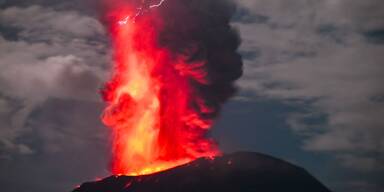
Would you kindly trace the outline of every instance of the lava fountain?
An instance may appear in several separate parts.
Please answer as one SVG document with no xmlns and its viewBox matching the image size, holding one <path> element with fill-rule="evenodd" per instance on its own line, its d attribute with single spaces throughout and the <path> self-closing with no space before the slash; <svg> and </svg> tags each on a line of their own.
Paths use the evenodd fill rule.
<svg viewBox="0 0 384 192">
<path fill-rule="evenodd" d="M 112 145 L 112 170 L 113 174 L 134 175 L 143 175 L 161 171 L 186 163 L 201 157 L 212 157 L 220 154 L 216 143 L 209 136 L 209 131 L 215 118 L 218 114 L 221 105 L 234 91 L 233 81 L 241 76 L 241 58 L 236 52 L 239 42 L 236 32 L 229 26 L 229 18 L 234 10 L 232 6 L 220 3 L 219 13 L 207 13 L 203 10 L 199 10 L 199 6 L 213 6 L 219 4 L 219 0 L 210 0 L 211 4 L 207 4 L 203 1 L 173 0 L 154 2 L 143 2 L 139 5 L 135 2 L 112 0 L 105 4 L 113 3 L 119 6 L 110 6 L 105 15 L 109 22 L 109 26 L 114 52 L 114 65 L 112 77 L 106 84 L 102 92 L 107 105 L 102 117 L 103 122 L 112 129 L 113 134 Z M 212 31 L 207 31 L 210 26 Z"/>
</svg>

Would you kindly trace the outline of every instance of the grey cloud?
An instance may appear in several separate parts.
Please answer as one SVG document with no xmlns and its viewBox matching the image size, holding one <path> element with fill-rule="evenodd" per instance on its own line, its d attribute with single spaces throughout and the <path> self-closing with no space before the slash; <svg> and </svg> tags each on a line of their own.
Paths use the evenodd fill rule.
<svg viewBox="0 0 384 192">
<path fill-rule="evenodd" d="M 26 124 L 30 130 L 23 134 L 18 136 L 16 140 L 18 145 L 28 146 L 34 150 L 33 154 L 30 153 L 21 155 L 13 149 L 12 151 L 8 151 L 8 157 L 0 156 L 0 183 L 2 183 L 2 190 L 6 192 L 24 192 L 37 191 L 41 192 L 56 191 L 69 191 L 82 181 L 93 180 L 97 177 L 104 177 L 109 174 L 107 165 L 109 156 L 108 151 L 108 129 L 104 127 L 98 119 L 103 106 L 101 103 L 70 100 L 64 99 L 49 99 L 34 110 Z"/>
<path fill-rule="evenodd" d="M 353 167 L 361 171 L 367 172 L 366 171 L 370 172 L 373 171 L 377 172 L 379 171 L 383 171 L 384 167 L 382 163 L 383 159 L 380 160 L 379 158 L 383 158 L 384 157 L 367 156 L 360 156 L 344 154 L 345 155 L 340 155 L 336 157 L 346 163 L 344 165 L 348 167 L 348 168 Z"/>
<path fill-rule="evenodd" d="M 67 1 L 60 0 L 27 0 L 29 1 L 23 0 L 0 0 L 0 8 L 5 8 L 15 6 L 25 8 L 25 7 L 29 7 L 34 5 L 38 5 L 47 8 L 47 7 L 52 8 L 56 10 L 66 11 L 70 10 L 78 12 L 84 15 L 89 15 L 93 16 L 96 15 L 99 7 L 99 1 L 97 0 L 65 0 Z"/>
<path fill-rule="evenodd" d="M 384 28 L 383 17 L 384 3 L 376 0 L 362 1 L 349 1 L 345 0 L 337 1 L 319 1 L 303 0 L 295 1 L 237 0 L 243 7 L 247 8 L 254 14 L 264 15 L 270 19 L 266 23 L 250 24 L 239 21 L 233 24 L 239 28 L 244 42 L 242 48 L 244 52 L 257 50 L 260 54 L 255 57 L 245 58 L 245 74 L 239 83 L 243 90 L 252 92 L 256 95 L 279 100 L 309 103 L 310 110 L 289 115 L 287 122 L 297 134 L 304 138 L 303 148 L 307 150 L 333 153 L 343 166 L 358 170 L 367 170 L 374 171 L 377 166 L 383 163 L 384 145 L 384 121 L 382 117 L 384 113 L 384 104 L 380 99 L 384 94 L 382 83 L 384 79 L 383 55 L 384 45 L 380 43 L 374 43 L 366 38 L 365 34 L 366 30 L 375 30 Z M 320 119 L 322 123 L 309 123 L 315 118 Z"/>
<path fill-rule="evenodd" d="M 384 23 L 382 19 L 384 16 L 383 10 L 384 6 L 384 2 L 379 0 L 368 0 L 364 1 L 356 0 L 326 0 L 322 1 L 312 0 L 286 0 L 284 1 L 280 0 L 271 2 L 267 0 L 236 0 L 239 4 L 255 13 L 264 15 L 269 17 L 272 23 L 278 26 L 295 26 L 302 25 L 304 20 L 311 19 L 311 25 L 317 26 L 321 24 L 337 24 L 337 26 L 346 27 L 356 30 L 365 30 L 383 27 Z"/>
<path fill-rule="evenodd" d="M 101 124 L 99 117 L 103 105 L 98 95 L 99 90 L 108 75 L 110 55 L 108 41 L 102 25 L 94 18 L 72 9 L 66 10 L 34 5 L 8 7 L 0 10 L 0 121 L 0 182 L 3 190 L 9 192 L 70 190 L 81 181 L 92 180 L 96 176 L 105 177 L 108 173 L 107 169 L 108 159 L 108 130 Z"/>
<path fill-rule="evenodd" d="M 25 143 L 21 142 L 19 138 L 30 133 L 34 128 L 30 123 L 32 114 L 40 107 L 44 107 L 46 102 L 52 98 L 67 100 L 87 101 L 100 102 L 98 91 L 107 75 L 109 55 L 107 39 L 103 27 L 96 19 L 75 11 L 60 11 L 50 8 L 34 5 L 26 7 L 10 7 L 0 10 L 0 22 L 1 26 L 17 29 L 12 31 L 17 33 L 13 34 L 14 38 L 8 38 L 0 36 L 0 88 L 0 105 L 4 106 L 0 112 L 0 118 L 2 122 L 0 134 L 0 147 L 2 156 L 6 157 L 16 152 L 20 154 L 31 154 L 36 150 Z M 7 32 L 1 31 L 0 35 Z"/>
<path fill-rule="evenodd" d="M 41 32 L 37 34 L 32 34 L 37 36 L 41 36 L 49 34 L 56 35 L 69 35 L 77 37 L 91 37 L 97 35 L 103 34 L 104 32 L 103 26 L 94 18 L 82 15 L 74 11 L 62 11 L 58 12 L 50 8 L 44 8 L 40 6 L 35 5 L 28 7 L 24 8 L 16 7 L 10 7 L 2 10 L 1 15 L 1 22 L 8 24 L 11 27 L 22 28 L 23 32 L 22 35 L 26 35 L 30 39 L 30 33 L 35 32 Z"/>
<path fill-rule="evenodd" d="M 61 89 L 61 83 L 65 83 L 77 75 L 88 73 L 96 80 L 92 84 L 98 83 L 105 75 L 104 67 L 107 62 L 108 55 L 106 54 L 105 37 L 94 40 L 91 39 L 102 36 L 104 32 L 100 23 L 96 20 L 87 16 L 82 16 L 72 11 L 64 12 L 60 12 L 36 6 L 25 8 L 20 8 L 14 7 L 8 8 L 1 12 L 1 21 L 4 25 L 15 26 L 21 28 L 21 32 L 17 35 L 23 39 L 16 41 L 11 41 L 0 37 L 0 45 L 1 55 L 0 65 L 2 68 L 1 75 L 3 91 L 10 92 L 9 94 L 23 97 L 24 96 L 35 99 L 52 95 L 57 97 L 64 96 L 72 96 L 76 97 L 77 92 L 73 91 L 66 94 L 60 93 Z M 63 75 L 68 78 L 65 82 L 60 82 L 66 78 L 59 79 Z M 72 86 L 78 86 L 78 84 L 72 82 Z M 96 87 L 93 84 L 87 86 Z"/>
</svg>

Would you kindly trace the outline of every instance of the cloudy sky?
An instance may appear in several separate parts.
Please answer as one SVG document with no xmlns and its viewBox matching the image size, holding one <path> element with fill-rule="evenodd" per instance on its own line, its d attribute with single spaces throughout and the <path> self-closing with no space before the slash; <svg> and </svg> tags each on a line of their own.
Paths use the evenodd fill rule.
<svg viewBox="0 0 384 192">
<path fill-rule="evenodd" d="M 232 22 L 244 40 L 240 50 L 245 61 L 244 75 L 238 82 L 241 91 L 225 107 L 222 115 L 215 126 L 213 134 L 225 152 L 244 150 L 258 151 L 282 158 L 305 168 L 333 190 L 343 192 L 380 192 L 384 190 L 384 184 L 379 182 L 384 176 L 384 92 L 383 86 L 384 78 L 384 2 L 379 0 L 238 0 L 239 8 Z M 71 1 L 49 0 L 0 0 L 0 184 L 3 192 L 35 192 L 68 191 L 81 182 L 108 175 L 109 142 L 108 129 L 101 124 L 99 116 L 104 107 L 98 94 L 99 89 L 109 74 L 111 52 L 106 32 L 97 18 L 97 7 L 93 0 Z"/>
</svg>

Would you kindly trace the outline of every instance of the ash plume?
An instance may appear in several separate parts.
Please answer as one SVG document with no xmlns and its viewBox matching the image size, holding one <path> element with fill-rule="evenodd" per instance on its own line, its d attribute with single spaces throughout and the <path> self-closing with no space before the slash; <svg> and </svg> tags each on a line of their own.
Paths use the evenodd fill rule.
<svg viewBox="0 0 384 192">
<path fill-rule="evenodd" d="M 106 125 L 113 128 L 114 135 L 113 142 L 113 173 L 118 174 L 131 174 L 138 175 L 156 172 L 174 167 L 189 162 L 198 158 L 208 156 L 212 157 L 220 154 L 216 143 L 209 135 L 209 130 L 218 114 L 223 103 L 235 93 L 234 81 L 242 75 L 242 58 L 236 51 L 240 44 L 240 39 L 236 31 L 230 25 L 230 20 L 236 8 L 232 1 L 214 0 L 202 0 L 128 1 L 118 1 L 114 0 L 105 2 L 103 15 L 110 32 L 114 51 L 114 72 L 111 79 L 106 85 L 103 91 L 103 95 L 107 105 L 102 118 Z"/>
<path fill-rule="evenodd" d="M 216 116 L 219 111 L 222 104 L 235 93 L 234 81 L 238 79 L 242 74 L 242 60 L 237 50 L 240 44 L 240 38 L 236 30 L 230 26 L 230 20 L 236 9 L 235 4 L 229 0 L 168 0 L 164 6 L 159 8 L 159 15 L 166 20 L 159 35 L 159 44 L 171 50 L 175 54 L 179 54 L 185 56 L 186 63 L 197 63 L 201 62 L 205 63 L 199 68 L 205 71 L 205 83 L 191 78 L 191 83 L 195 86 L 204 99 L 205 104 L 215 109 L 205 115 Z"/>
<path fill-rule="evenodd" d="M 186 63 L 194 64 L 199 63 L 204 63 L 197 67 L 193 66 L 191 69 L 196 71 L 201 70 L 205 71 L 204 76 L 196 79 L 191 78 L 190 81 L 204 98 L 204 103 L 213 109 L 207 114 L 202 111 L 202 114 L 211 118 L 217 116 L 223 103 L 227 101 L 237 91 L 234 82 L 242 76 L 242 59 L 237 50 L 241 43 L 241 40 L 237 30 L 230 25 L 230 21 L 236 10 L 236 4 L 231 0 L 165 0 L 164 5 L 144 14 L 154 14 L 166 21 L 160 22 L 152 22 L 161 31 L 158 35 L 158 46 L 171 50 L 175 57 L 182 56 Z M 120 0 L 112 0 L 107 3 L 103 3 L 103 12 L 107 12 L 112 9 L 117 9 L 128 4 L 140 7 L 141 1 L 137 0 L 126 1 Z M 104 14 L 108 16 L 103 19 L 107 26 L 119 19 L 112 15 Z M 149 0 L 148 4 L 157 4 L 159 0 Z M 193 104 L 198 107 L 198 103 Z"/>
</svg>

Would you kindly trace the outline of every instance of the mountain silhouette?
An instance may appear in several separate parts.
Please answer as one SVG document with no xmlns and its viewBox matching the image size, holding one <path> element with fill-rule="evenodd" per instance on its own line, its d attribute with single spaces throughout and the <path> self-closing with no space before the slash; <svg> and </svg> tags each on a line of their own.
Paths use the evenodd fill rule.
<svg viewBox="0 0 384 192">
<path fill-rule="evenodd" d="M 141 176 L 111 176 L 99 181 L 85 183 L 72 191 L 75 192 L 331 192 L 327 188 L 312 176 L 304 169 L 279 159 L 263 154 L 251 152 L 239 152 L 231 154 L 225 155 L 211 159 L 207 158 L 201 158 L 187 164 L 183 165 L 161 172 L 149 175 Z"/>
</svg>

